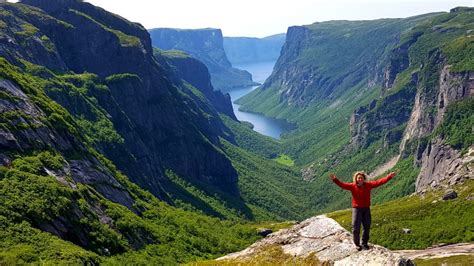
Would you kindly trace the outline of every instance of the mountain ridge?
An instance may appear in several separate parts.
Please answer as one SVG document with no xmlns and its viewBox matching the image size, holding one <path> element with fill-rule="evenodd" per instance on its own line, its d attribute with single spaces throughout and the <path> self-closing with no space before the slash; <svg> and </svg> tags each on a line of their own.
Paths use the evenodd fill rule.
<svg viewBox="0 0 474 266">
<path fill-rule="evenodd" d="M 152 39 L 153 46 L 165 50 L 181 50 L 195 57 L 206 65 L 211 75 L 211 81 L 215 89 L 219 90 L 246 86 L 257 85 L 252 80 L 251 74 L 246 71 L 233 68 L 231 64 L 228 60 L 223 45 L 223 41 L 222 30 L 210 28 L 193 30 L 187 29 L 156 28 L 148 30 Z"/>
</svg>

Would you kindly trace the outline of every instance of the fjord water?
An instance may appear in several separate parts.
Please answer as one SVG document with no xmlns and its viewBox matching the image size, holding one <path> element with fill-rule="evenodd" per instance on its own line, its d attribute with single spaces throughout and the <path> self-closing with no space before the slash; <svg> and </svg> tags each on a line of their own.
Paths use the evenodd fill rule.
<svg viewBox="0 0 474 266">
<path fill-rule="evenodd" d="M 248 87 L 236 88 L 228 90 L 223 90 L 224 93 L 229 93 L 231 97 L 233 110 L 236 116 L 239 121 L 248 121 L 254 125 L 253 129 L 261 134 L 269 136 L 274 138 L 279 139 L 281 134 L 289 131 L 294 128 L 294 126 L 282 120 L 273 119 L 260 114 L 245 112 L 239 110 L 240 105 L 235 103 L 236 100 L 256 89 L 259 86 L 250 86 Z M 261 83 L 263 83 L 267 77 L 271 74 L 275 61 L 270 62 L 264 62 L 234 65 L 235 68 L 246 70 L 251 73 L 254 81 Z"/>
</svg>

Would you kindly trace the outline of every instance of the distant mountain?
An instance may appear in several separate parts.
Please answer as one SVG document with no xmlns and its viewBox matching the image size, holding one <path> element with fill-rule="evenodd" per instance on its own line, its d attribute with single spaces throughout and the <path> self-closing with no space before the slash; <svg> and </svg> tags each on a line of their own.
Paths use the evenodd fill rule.
<svg viewBox="0 0 474 266">
<path fill-rule="evenodd" d="M 194 30 L 184 29 L 158 28 L 149 30 L 153 46 L 163 50 L 180 50 L 188 53 L 205 64 L 210 71 L 212 84 L 218 90 L 244 86 L 255 85 L 249 72 L 233 68 L 227 57 L 223 47 L 223 37 L 220 29 L 210 29 L 212 28 Z"/>
<path fill-rule="evenodd" d="M 240 37 L 224 37 L 224 48 L 229 60 L 233 65 L 260 62 L 276 61 L 280 55 L 281 50 L 285 41 L 286 35 L 287 34 L 283 33 L 262 38 Z"/>
</svg>

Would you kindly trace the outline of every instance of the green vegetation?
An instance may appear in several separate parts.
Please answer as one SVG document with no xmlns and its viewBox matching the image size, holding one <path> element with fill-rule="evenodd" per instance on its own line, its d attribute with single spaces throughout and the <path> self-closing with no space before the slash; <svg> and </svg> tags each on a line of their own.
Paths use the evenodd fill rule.
<svg viewBox="0 0 474 266">
<path fill-rule="evenodd" d="M 138 75 L 129 73 L 122 73 L 120 74 L 114 74 L 107 77 L 106 78 L 105 80 L 107 84 L 120 83 L 120 82 L 129 81 L 136 81 L 140 82 L 142 81 L 140 77 Z"/>
<path fill-rule="evenodd" d="M 298 172 L 294 169 L 253 154 L 241 148 L 235 146 L 225 140 L 221 140 L 224 152 L 231 160 L 234 167 L 237 171 L 239 175 L 239 179 L 238 184 L 241 195 L 245 202 L 253 207 L 253 213 L 256 220 L 267 220 L 300 219 L 308 215 L 311 211 L 308 207 L 302 204 L 310 189 L 307 182 L 302 180 Z M 257 206 L 260 211 L 255 209 Z"/>
<path fill-rule="evenodd" d="M 15 32 L 17 33 L 15 34 L 21 35 L 26 37 L 30 37 L 35 35 L 35 34 L 39 32 L 39 29 L 32 25 L 28 23 L 25 23 L 21 25 L 22 31 Z"/>
<path fill-rule="evenodd" d="M 441 258 L 423 259 L 416 259 L 413 261 L 417 264 L 415 265 L 424 266 L 433 266 L 454 265 L 463 265 L 461 266 L 468 265 L 473 265 L 474 263 L 474 255 L 456 255 L 454 256 L 445 257 Z"/>
<path fill-rule="evenodd" d="M 290 166 L 290 167 L 294 165 L 294 162 L 288 155 L 284 154 L 280 154 L 277 158 L 273 159 L 275 161 L 283 165 Z"/>
<path fill-rule="evenodd" d="M 371 242 L 384 246 L 390 249 L 423 249 L 436 244 L 445 243 L 449 243 L 470 242 L 474 241 L 474 201 L 465 199 L 474 192 L 474 181 L 466 181 L 466 183 L 454 188 L 458 193 L 457 199 L 445 201 L 441 200 L 442 195 L 442 191 L 430 192 L 423 196 L 416 195 L 403 198 L 378 205 L 372 207 L 372 215 Z M 349 231 L 351 227 L 351 210 L 345 210 L 332 213 L 327 216 L 334 219 Z M 405 234 L 402 228 L 410 228 L 411 234 Z"/>
<path fill-rule="evenodd" d="M 181 58 L 179 59 L 191 58 L 191 56 L 187 53 L 183 51 L 179 50 L 162 50 L 158 48 L 154 47 L 153 50 L 155 56 L 158 55 L 163 56 L 169 58 Z"/>
<path fill-rule="evenodd" d="M 444 119 L 442 123 L 433 134 L 435 136 L 439 136 L 438 135 L 444 139 L 446 143 L 457 149 L 464 150 L 464 151 L 474 144 L 474 137 L 472 125 L 474 125 L 474 97 L 469 97 L 461 101 L 455 102 L 447 107 L 447 110 Z"/>
<path fill-rule="evenodd" d="M 24 221 L 20 223 L 13 223 L 7 217 L 0 215 L 0 237 L 2 240 L 0 243 L 0 263 L 8 265 L 11 264 L 24 264 L 38 262 L 56 264 L 96 264 L 100 262 L 100 257 L 94 253 L 83 249 L 71 243 L 50 234 L 34 228 L 28 222 Z"/>
</svg>

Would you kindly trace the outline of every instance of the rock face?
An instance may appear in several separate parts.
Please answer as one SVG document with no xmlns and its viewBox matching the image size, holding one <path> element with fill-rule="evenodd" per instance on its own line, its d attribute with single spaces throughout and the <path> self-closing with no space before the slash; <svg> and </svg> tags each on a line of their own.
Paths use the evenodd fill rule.
<svg viewBox="0 0 474 266">
<path fill-rule="evenodd" d="M 222 33 L 220 29 L 206 29 L 192 30 L 180 29 L 159 28 L 149 30 L 153 46 L 165 50 L 180 50 L 190 54 L 205 64 L 209 70 L 214 88 L 220 90 L 225 88 L 227 89 L 235 87 L 249 86 L 257 84 L 252 81 L 251 74 L 246 71 L 233 68 L 231 64 L 228 60 L 224 50 Z"/>
<path fill-rule="evenodd" d="M 79 137 L 71 134 L 58 127 L 54 127 L 47 123 L 47 115 L 38 105 L 13 82 L 4 78 L 0 83 L 0 91 L 3 95 L 9 97 L 0 99 L 0 114 L 4 115 L 8 113 L 17 113 L 22 114 L 10 121 L 0 121 L 10 126 L 0 128 L 0 159 L 0 166 L 9 168 L 13 159 L 10 154 L 29 153 L 35 151 L 53 149 L 65 154 L 84 154 L 83 158 L 69 161 L 60 169 L 51 169 L 45 168 L 40 170 L 47 176 L 55 179 L 60 183 L 74 190 L 78 189 L 78 183 L 89 185 L 105 198 L 111 201 L 127 207 L 132 211 L 137 212 L 134 206 L 135 202 L 123 184 L 117 180 L 108 168 L 92 155 L 86 156 L 87 148 Z M 80 226 L 79 221 L 88 215 L 74 203 L 62 215 L 50 220 L 32 223 L 40 229 L 51 233 L 82 246 L 89 246 L 94 240 L 86 227 Z M 106 216 L 100 204 L 91 200 L 88 204 L 92 207 L 89 212 L 102 218 L 105 223 L 111 219 Z"/>
<path fill-rule="evenodd" d="M 421 192 L 427 189 L 442 187 L 449 187 L 469 179 L 474 179 L 474 149 L 472 146 L 466 154 L 462 155 L 461 152 L 454 149 L 450 146 L 445 144 L 439 139 L 427 146 L 421 157 L 421 170 L 416 181 L 416 191 Z"/>
<path fill-rule="evenodd" d="M 218 111 L 227 115 L 228 116 L 237 120 L 233 111 L 230 96 L 219 91 L 215 91 L 212 85 L 209 72 L 206 66 L 200 61 L 192 57 L 186 55 L 182 56 L 174 56 L 166 53 L 162 53 L 157 56 L 163 56 L 166 60 L 167 63 L 171 65 L 175 75 L 178 79 L 182 79 L 201 91 L 216 109 Z"/>
<path fill-rule="evenodd" d="M 323 22 L 304 26 L 293 26 L 288 29 L 286 40 L 272 74 L 260 89 L 264 90 L 272 88 L 279 96 L 279 102 L 298 107 L 305 107 L 316 101 L 327 99 L 334 100 L 346 90 L 363 81 L 368 86 L 377 80 L 381 80 L 383 67 L 388 60 L 388 55 L 385 51 L 387 47 L 394 46 L 401 33 L 400 28 L 407 27 L 413 23 L 408 20 L 377 20 L 368 22 L 340 21 Z"/>
<path fill-rule="evenodd" d="M 423 137 L 431 133 L 442 121 L 448 105 L 456 101 L 469 97 L 474 94 L 474 72 L 470 71 L 464 72 L 451 72 L 448 65 L 441 59 L 436 59 L 435 64 L 442 64 L 439 73 L 438 84 L 429 90 L 420 88 L 417 92 L 414 102 L 414 106 L 400 145 L 400 149 L 403 150 L 407 141 Z"/>
<path fill-rule="evenodd" d="M 240 64 L 245 64 L 263 62 L 273 62 L 277 60 L 280 55 L 281 50 L 286 38 L 286 34 L 282 33 L 262 38 L 238 37 L 224 37 L 224 49 L 229 60 L 233 65 Z"/>
<path fill-rule="evenodd" d="M 296 257 L 307 257 L 312 254 L 322 263 L 328 263 L 336 265 L 413 265 L 411 262 L 387 249 L 380 246 L 372 246 L 368 251 L 357 251 L 352 241 L 351 234 L 343 228 L 335 221 L 323 215 L 320 215 L 303 221 L 289 229 L 280 230 L 255 243 L 245 250 L 227 255 L 218 259 L 219 260 L 238 261 L 247 258 L 256 256 L 267 247 L 276 245 L 281 247 L 284 253 Z"/>
</svg>

